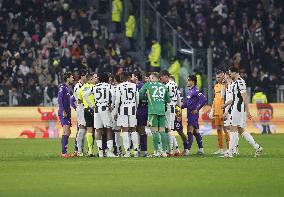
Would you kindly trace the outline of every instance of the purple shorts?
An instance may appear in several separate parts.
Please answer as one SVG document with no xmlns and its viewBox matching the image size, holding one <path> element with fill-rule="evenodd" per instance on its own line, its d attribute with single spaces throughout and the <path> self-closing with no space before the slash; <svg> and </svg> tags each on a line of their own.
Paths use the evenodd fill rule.
<svg viewBox="0 0 284 197">
<path fill-rule="evenodd" d="M 175 119 L 174 124 L 174 130 L 178 132 L 184 131 L 183 130 L 183 128 L 182 121 L 177 121 L 177 119 Z"/>
<path fill-rule="evenodd" d="M 62 126 L 63 128 L 64 125 L 68 125 L 71 126 L 71 117 L 70 116 L 64 117 L 60 115 L 59 114 L 59 119 Z"/>
<path fill-rule="evenodd" d="M 147 126 L 147 124 L 148 114 L 146 110 L 138 110 L 137 113 L 136 117 L 137 119 L 137 125 L 140 126 Z"/>
<path fill-rule="evenodd" d="M 191 115 L 193 114 L 188 114 L 187 121 L 188 126 L 193 126 L 194 129 L 199 129 L 199 122 L 198 124 L 199 115 L 197 114 Z"/>
</svg>

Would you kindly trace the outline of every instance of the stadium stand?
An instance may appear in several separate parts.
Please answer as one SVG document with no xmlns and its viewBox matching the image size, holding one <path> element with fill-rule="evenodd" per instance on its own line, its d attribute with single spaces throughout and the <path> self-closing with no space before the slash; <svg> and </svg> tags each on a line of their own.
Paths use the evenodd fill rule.
<svg viewBox="0 0 284 197">
<path fill-rule="evenodd" d="M 56 104 L 57 86 L 61 81 L 61 76 L 63 72 L 70 70 L 76 74 L 79 69 L 85 68 L 91 71 L 107 71 L 113 73 L 136 70 L 143 71 L 140 67 L 127 53 L 127 49 L 121 46 L 119 42 L 112 38 L 108 24 L 100 20 L 98 15 L 108 9 L 108 1 L 102 1 L 105 5 L 99 10 L 87 0 L 78 1 L 74 0 L 63 1 L 41 0 L 18 0 L 14 1 L 2 0 L 0 4 L 1 8 L 0 15 L 0 56 L 1 60 L 0 71 L 0 105 L 5 106 L 9 104 L 8 92 L 10 91 L 12 105 L 43 105 L 44 100 L 51 105 Z M 268 97 L 268 102 L 275 102 L 277 86 L 284 85 L 284 14 L 281 0 L 217 0 L 213 1 L 207 0 L 175 0 L 163 1 L 153 0 L 152 2 L 158 10 L 195 49 L 211 47 L 213 51 L 213 68 L 230 64 L 239 67 L 249 86 L 253 90 L 257 87 L 262 87 L 263 91 Z"/>
</svg>

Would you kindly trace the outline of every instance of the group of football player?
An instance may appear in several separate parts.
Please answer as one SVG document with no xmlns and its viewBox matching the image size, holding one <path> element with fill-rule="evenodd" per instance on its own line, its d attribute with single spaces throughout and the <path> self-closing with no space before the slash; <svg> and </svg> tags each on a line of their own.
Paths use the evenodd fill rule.
<svg viewBox="0 0 284 197">
<path fill-rule="evenodd" d="M 166 69 L 159 73 L 155 72 L 150 73 L 143 78 L 141 73 L 137 72 L 131 73 L 123 73 L 116 76 L 112 76 L 107 73 L 87 73 L 81 70 L 79 82 L 74 86 L 73 96 L 71 96 L 69 87 L 74 81 L 72 73 L 68 72 L 64 74 L 63 78 L 64 82 L 59 85 L 58 96 L 58 100 L 59 108 L 58 113 L 61 124 L 63 128 L 62 141 L 62 149 L 61 156 L 64 158 L 75 156 L 95 156 L 94 147 L 96 143 L 98 157 L 168 157 L 185 155 L 189 156 L 194 136 L 198 146 L 198 150 L 197 154 L 204 155 L 202 137 L 199 131 L 199 110 L 207 103 L 207 99 L 197 87 L 197 79 L 195 75 L 189 75 L 187 82 L 188 91 L 186 96 L 183 97 L 174 79 Z M 219 87 L 215 87 L 217 93 L 221 92 L 222 89 L 227 91 L 227 98 L 222 102 L 215 98 L 213 105 L 220 107 L 225 113 L 220 113 L 216 110 L 211 110 L 211 116 L 216 121 L 225 119 L 226 133 L 229 129 L 231 134 L 228 134 L 228 151 L 222 152 L 224 157 L 232 157 L 236 150 L 238 138 L 238 131 L 254 147 L 258 155 L 261 153 L 262 149 L 253 139 L 249 133 L 244 131 L 246 117 L 250 117 L 245 96 L 245 83 L 240 77 L 237 70 L 230 67 L 227 79 L 224 71 L 217 71 L 216 76 L 222 75 L 220 83 L 229 78 L 231 79 L 230 83 L 223 84 Z M 67 154 L 67 146 L 69 137 L 71 133 L 71 106 L 76 110 L 77 116 L 77 131 L 75 141 L 75 152 L 72 154 Z M 187 110 L 187 136 L 183 131 L 181 112 L 182 108 Z M 184 149 L 181 153 L 177 141 L 173 131 L 177 131 L 182 140 Z M 153 147 L 153 153 L 149 154 L 147 144 L 147 136 L 152 135 Z M 84 154 L 84 141 L 85 137 L 87 141 L 87 152 Z"/>
</svg>

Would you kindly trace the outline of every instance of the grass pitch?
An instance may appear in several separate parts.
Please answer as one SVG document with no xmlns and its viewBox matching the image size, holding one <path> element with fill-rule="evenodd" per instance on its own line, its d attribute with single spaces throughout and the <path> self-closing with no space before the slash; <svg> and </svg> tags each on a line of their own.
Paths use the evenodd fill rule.
<svg viewBox="0 0 284 197">
<path fill-rule="evenodd" d="M 188 157 L 172 158 L 102 158 L 77 158 L 63 159 L 59 158 L 60 148 L 60 139 L 0 139 L 0 197 L 6 197 L 15 196 L 19 197 L 26 196 L 74 196 L 78 197 L 91 196 L 128 196 L 143 197 L 158 196 L 163 197 L 168 196 L 172 197 L 189 196 L 226 196 L 230 197 L 235 196 L 284 196 L 284 135 L 254 136 L 257 142 L 263 146 L 264 150 L 263 155 L 259 158 L 253 158 L 253 150 L 250 145 L 241 138 L 240 143 L 240 156 L 230 159 L 219 158 L 210 154 L 216 150 L 217 136 L 204 136 L 205 156 L 192 155 Z M 69 151 L 73 150 L 73 143 L 69 143 Z M 197 151 L 195 141 L 194 143 L 193 154 Z M 151 144 L 149 137 L 149 145 Z"/>
</svg>

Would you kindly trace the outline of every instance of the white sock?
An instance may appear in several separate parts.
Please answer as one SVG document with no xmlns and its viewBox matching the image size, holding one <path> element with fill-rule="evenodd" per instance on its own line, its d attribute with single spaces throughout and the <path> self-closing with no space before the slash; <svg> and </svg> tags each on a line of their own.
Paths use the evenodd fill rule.
<svg viewBox="0 0 284 197">
<path fill-rule="evenodd" d="M 108 151 L 110 151 L 111 152 L 113 148 L 113 140 L 109 140 L 107 141 L 107 145 Z"/>
<path fill-rule="evenodd" d="M 120 136 L 120 132 L 115 132 L 115 139 L 116 145 L 118 149 L 121 147 Z"/>
<path fill-rule="evenodd" d="M 236 142 L 234 152 L 235 153 L 239 152 L 238 151 L 239 135 L 237 132 L 236 137 Z"/>
<path fill-rule="evenodd" d="M 230 136 L 229 147 L 229 151 L 228 149 L 229 153 L 229 154 L 233 154 L 236 146 L 237 134 L 236 136 L 237 132 L 230 132 Z"/>
<path fill-rule="evenodd" d="M 161 154 L 162 150 L 161 137 L 160 132 L 157 132 L 159 137 L 158 150 Z"/>
<path fill-rule="evenodd" d="M 129 133 L 127 132 L 123 132 L 122 135 L 123 139 L 123 143 L 125 151 L 125 152 L 128 151 L 129 151 L 130 147 L 130 142 Z"/>
<path fill-rule="evenodd" d="M 176 152 L 180 152 L 177 140 L 175 136 L 173 134 L 173 145 L 176 149 Z"/>
<path fill-rule="evenodd" d="M 169 153 L 172 153 L 173 152 L 174 138 L 173 140 L 174 137 L 172 133 L 172 131 L 171 131 L 167 133 L 168 141 L 168 149 Z"/>
<path fill-rule="evenodd" d="M 98 149 L 98 151 L 102 150 L 102 140 L 96 140 L 97 145 Z"/>
<path fill-rule="evenodd" d="M 132 132 L 131 134 L 131 138 L 133 145 L 134 150 L 137 151 L 138 151 L 139 147 L 139 137 L 137 136 L 139 136 L 137 132 Z"/>
<path fill-rule="evenodd" d="M 246 131 L 245 130 L 242 134 L 242 135 L 245 139 L 245 140 L 251 144 L 254 148 L 255 149 L 257 149 L 259 146 L 255 141 L 253 137 L 252 138 L 251 134 Z"/>
<path fill-rule="evenodd" d="M 85 129 L 79 129 L 76 140 L 77 142 L 78 152 L 82 153 L 83 152 L 83 148 L 84 142 L 83 142 L 86 131 Z"/>
</svg>

